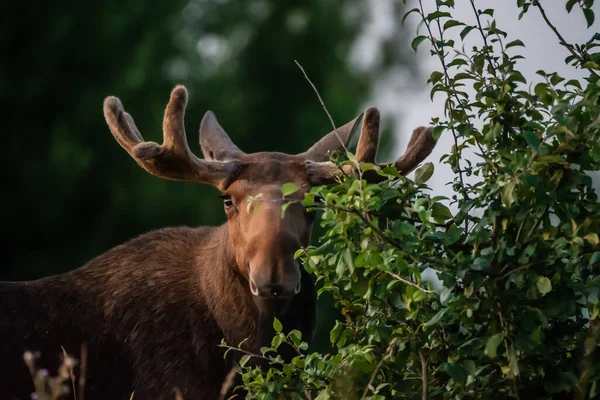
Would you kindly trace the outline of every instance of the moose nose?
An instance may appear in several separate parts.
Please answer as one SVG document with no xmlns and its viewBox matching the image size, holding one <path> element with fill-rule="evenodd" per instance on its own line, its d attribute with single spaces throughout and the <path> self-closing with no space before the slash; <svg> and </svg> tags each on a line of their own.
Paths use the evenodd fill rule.
<svg viewBox="0 0 600 400">
<path fill-rule="evenodd" d="M 255 283 L 253 279 L 250 278 L 250 287 L 251 291 L 254 296 L 267 297 L 278 297 L 282 295 L 283 291 L 283 285 L 279 284 L 269 284 L 260 286 Z"/>
<path fill-rule="evenodd" d="M 300 282 L 298 282 L 292 290 L 286 289 L 283 284 L 277 283 L 271 283 L 262 285 L 258 285 L 251 277 L 249 281 L 251 292 L 254 296 L 263 297 L 269 297 L 273 298 L 284 297 L 289 297 L 298 294 L 300 291 Z"/>
</svg>

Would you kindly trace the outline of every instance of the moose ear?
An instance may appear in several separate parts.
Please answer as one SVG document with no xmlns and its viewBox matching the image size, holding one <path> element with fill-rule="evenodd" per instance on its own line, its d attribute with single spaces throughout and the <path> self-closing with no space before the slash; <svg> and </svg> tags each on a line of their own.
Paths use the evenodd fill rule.
<svg viewBox="0 0 600 400">
<path fill-rule="evenodd" d="M 329 161 L 330 153 L 337 150 L 344 150 L 348 145 L 353 135 L 361 130 L 363 116 L 362 112 L 358 117 L 326 135 L 305 152 L 298 154 L 298 156 L 310 161 L 319 162 Z"/>
<path fill-rule="evenodd" d="M 212 111 L 207 111 L 202 119 L 199 132 L 200 134 L 200 145 L 205 159 L 217 161 L 229 161 L 238 159 L 245 154 L 231 141 L 231 140 L 227 134 L 217 121 L 216 117 Z"/>
</svg>

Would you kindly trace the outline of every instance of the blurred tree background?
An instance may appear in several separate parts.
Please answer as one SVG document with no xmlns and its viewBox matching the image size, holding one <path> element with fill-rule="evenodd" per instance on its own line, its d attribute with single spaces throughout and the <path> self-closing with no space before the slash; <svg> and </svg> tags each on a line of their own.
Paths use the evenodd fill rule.
<svg viewBox="0 0 600 400">
<path fill-rule="evenodd" d="M 400 24 L 379 43 L 377 61 L 366 68 L 359 68 L 350 61 L 355 44 L 374 20 L 372 8 L 378 1 L 276 0 L 174 0 L 162 3 L 139 0 L 105 0 L 100 2 L 56 1 L 25 2 L 12 0 L 0 3 L 0 100 L 3 112 L 3 189 L 0 198 L 4 250 L 1 255 L 0 280 L 34 279 L 71 270 L 110 248 L 144 232 L 161 227 L 181 225 L 217 225 L 225 220 L 217 190 L 196 184 L 163 181 L 148 174 L 136 165 L 111 136 L 102 116 L 102 101 L 108 94 L 120 97 L 147 140 L 160 141 L 162 116 L 171 88 L 178 83 L 186 84 L 190 93 L 186 124 L 191 149 L 199 155 L 198 127 L 205 110 L 212 109 L 236 144 L 246 152 L 265 151 L 302 152 L 331 129 L 327 116 L 294 61 L 299 60 L 318 89 L 338 126 L 355 117 L 372 95 L 373 83 L 391 69 L 411 71 L 398 48 L 408 47 Z M 319 320 L 326 320 L 332 309 L 323 304 Z M 402 9 L 395 4 L 393 20 L 401 21 Z M 389 144 L 393 135 L 384 132 L 384 140 Z"/>
</svg>

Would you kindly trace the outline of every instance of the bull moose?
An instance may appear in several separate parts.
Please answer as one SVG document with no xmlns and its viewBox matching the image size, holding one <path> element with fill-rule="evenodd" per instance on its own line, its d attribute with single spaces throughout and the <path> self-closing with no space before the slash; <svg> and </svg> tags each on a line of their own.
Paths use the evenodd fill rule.
<svg viewBox="0 0 600 400">
<path fill-rule="evenodd" d="M 369 108 L 357 118 L 328 134 L 306 151 L 297 155 L 269 152 L 246 154 L 233 143 L 210 111 L 205 114 L 200 125 L 200 144 L 205 159 L 197 158 L 189 149 L 184 128 L 184 116 L 188 95 L 184 86 L 176 86 L 164 113 L 162 145 L 144 141 L 131 116 L 125 112 L 119 99 L 110 96 L 104 100 L 104 116 L 114 138 L 143 169 L 160 178 L 210 184 L 221 190 L 227 222 L 219 227 L 172 227 L 149 232 L 105 252 L 79 268 L 63 274 L 25 282 L 0 282 L 0 399 L 28 399 L 32 390 L 31 378 L 23 360 L 24 350 L 41 351 L 41 364 L 51 369 L 60 361 L 61 346 L 76 357 L 82 343 L 87 344 L 85 399 L 129 399 L 133 391 L 136 399 L 173 399 L 175 387 L 187 399 L 216 399 L 220 397 L 223 382 L 239 356 L 231 351 L 226 360 L 219 345 L 223 339 L 234 346 L 243 341 L 242 348 L 255 353 L 270 338 L 274 315 L 281 320 L 286 330 L 299 329 L 306 341 L 311 339 L 315 323 L 315 296 L 313 282 L 294 257 L 295 250 L 308 245 L 314 215 L 293 201 L 282 217 L 282 206 L 285 201 L 301 199 L 312 186 L 334 182 L 342 171 L 328 159 L 332 151 L 345 149 L 353 132 L 361 130 L 355 160 L 374 162 L 378 144 L 379 114 L 375 108 Z M 407 174 L 430 154 L 435 144 L 430 127 L 414 130 L 405 154 L 394 162 L 400 173 Z M 284 199 L 280 187 L 292 181 L 300 190 Z"/>
</svg>

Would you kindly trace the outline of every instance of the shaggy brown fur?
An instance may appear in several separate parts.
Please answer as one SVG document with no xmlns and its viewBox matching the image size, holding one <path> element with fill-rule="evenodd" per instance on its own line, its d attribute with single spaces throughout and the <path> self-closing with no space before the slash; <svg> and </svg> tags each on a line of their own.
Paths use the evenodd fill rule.
<svg viewBox="0 0 600 400">
<path fill-rule="evenodd" d="M 144 142 L 132 119 L 116 98 L 106 98 L 104 111 L 109 128 L 121 146 L 147 171 L 162 178 L 187 180 L 216 185 L 223 193 L 228 222 L 221 227 L 169 228 L 144 234 L 104 253 L 80 268 L 65 274 L 28 282 L 0 282 L 0 399 L 28 399 L 33 387 L 22 356 L 25 350 L 41 350 L 41 366 L 56 368 L 62 346 L 76 357 L 83 342 L 88 348 L 85 399 L 128 399 L 134 390 L 136 399 L 173 399 L 175 387 L 188 399 L 218 399 L 223 383 L 241 354 L 233 352 L 223 359 L 222 339 L 235 346 L 244 340 L 242 348 L 256 353 L 271 340 L 273 316 L 279 318 L 286 330 L 299 329 L 310 342 L 315 322 L 315 297 L 313 282 L 292 256 L 299 247 L 308 245 L 313 216 L 297 202 L 315 182 L 332 181 L 338 173 L 327 161 L 327 152 L 345 147 L 353 131 L 362 126 L 357 160 L 373 162 L 376 152 L 379 115 L 375 109 L 368 109 L 362 124 L 362 116 L 329 134 L 306 152 L 299 155 L 272 153 L 245 154 L 234 145 L 210 112 L 205 115 L 201 127 L 201 145 L 206 159 L 195 158 L 188 147 L 182 122 L 188 94 L 183 87 L 176 87 L 165 112 L 163 144 Z M 430 129 L 413 134 L 405 159 L 411 159 L 410 170 L 433 149 Z M 293 181 L 300 189 L 284 200 L 280 185 Z M 295 201 L 282 218 L 282 205 L 289 200 Z"/>
</svg>

